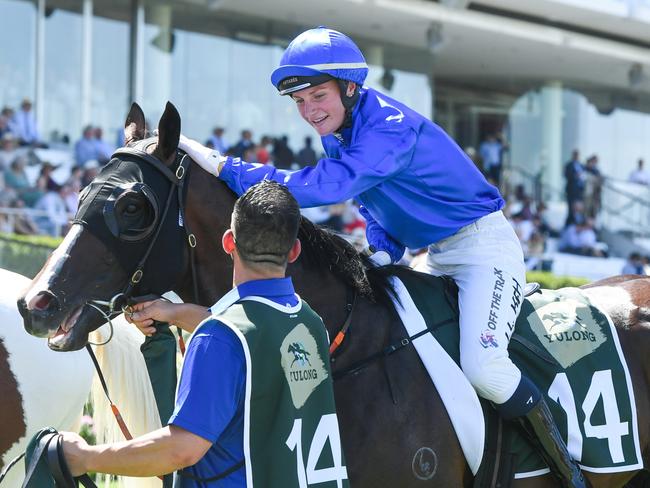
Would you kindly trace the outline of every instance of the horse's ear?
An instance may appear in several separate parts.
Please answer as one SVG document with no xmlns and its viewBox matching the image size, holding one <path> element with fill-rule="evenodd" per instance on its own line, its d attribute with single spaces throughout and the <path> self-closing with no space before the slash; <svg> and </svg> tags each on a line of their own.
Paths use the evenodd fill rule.
<svg viewBox="0 0 650 488">
<path fill-rule="evenodd" d="M 125 145 L 131 142 L 143 139 L 145 135 L 145 117 L 141 108 L 137 103 L 133 102 L 130 109 L 125 122 L 124 134 L 125 138 Z"/>
<path fill-rule="evenodd" d="M 159 122 L 158 129 L 158 150 L 163 161 L 169 160 L 176 152 L 179 142 L 181 130 L 181 118 L 173 103 L 167 102 L 164 112 Z"/>
</svg>

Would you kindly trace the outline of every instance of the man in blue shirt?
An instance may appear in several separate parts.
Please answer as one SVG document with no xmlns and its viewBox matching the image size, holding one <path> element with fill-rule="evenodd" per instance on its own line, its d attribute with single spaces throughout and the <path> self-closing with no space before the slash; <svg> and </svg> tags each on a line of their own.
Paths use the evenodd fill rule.
<svg viewBox="0 0 650 488">
<path fill-rule="evenodd" d="M 192 487 L 215 486 L 201 480 L 223 474 L 218 486 L 225 488 L 240 488 L 252 486 L 245 432 L 249 405 L 246 354 L 237 333 L 220 319 L 222 313 L 236 303 L 247 298 L 272 304 L 274 308 L 296 317 L 303 303 L 294 292 L 291 278 L 285 276 L 286 265 L 296 260 L 301 249 L 297 235 L 300 217 L 298 204 L 285 187 L 273 182 L 264 182 L 249 189 L 235 204 L 231 227 L 222 238 L 223 249 L 233 258 L 233 289 L 209 310 L 195 304 L 176 304 L 161 300 L 139 303 L 128 319 L 148 335 L 155 334 L 154 320 L 174 323 L 193 334 L 188 345 L 176 397 L 175 409 L 166 427 L 133 440 L 111 445 L 89 446 L 77 434 L 65 433 L 64 450 L 71 472 L 75 476 L 88 471 L 131 476 L 153 476 L 183 470 L 175 476 L 174 487 Z M 317 319 L 319 346 L 326 353 L 328 347 L 324 325 Z M 320 386 L 321 393 L 330 398 L 333 410 L 332 384 L 330 379 Z M 295 486 L 262 479 L 258 485 L 298 488 L 297 479 Z M 288 449 L 282 437 L 280 446 L 268 446 L 270 450 Z M 280 362 L 278 351 L 274 348 L 269 354 Z M 282 395 L 280 391 L 269 391 L 275 400 Z M 251 420 L 250 433 L 259 427 Z M 292 459 L 297 457 L 288 450 L 285 455 Z M 276 381 L 285 382 L 284 372 Z M 288 472 L 296 476 L 296 467 Z M 316 415 L 334 413 L 317 411 Z M 267 324 L 257 324 L 261 329 Z"/>
<path fill-rule="evenodd" d="M 77 166 L 84 166 L 85 163 L 92 160 L 99 160 L 99 153 L 96 140 L 94 136 L 95 132 L 92 126 L 89 125 L 83 128 L 82 136 L 75 144 L 75 161 Z"/>
<path fill-rule="evenodd" d="M 571 458 L 539 390 L 509 359 L 507 348 L 521 304 L 525 273 L 522 249 L 514 231 L 501 212 L 504 202 L 497 188 L 491 185 L 453 140 L 437 125 L 398 101 L 363 85 L 369 70 L 362 53 L 350 38 L 332 29 L 320 27 L 303 32 L 289 44 L 270 79 L 281 95 L 290 95 L 303 119 L 320 135 L 326 156 L 314 166 L 292 171 L 244 162 L 238 158 L 227 157 L 181 135 L 180 147 L 207 171 L 219 177 L 238 195 L 251 185 L 265 179 L 277 181 L 287 186 L 302 207 L 311 207 L 332 204 L 354 198 L 362 204 L 361 211 L 367 222 L 366 236 L 378 264 L 398 262 L 406 248 L 429 248 L 424 271 L 436 275 L 450 275 L 459 286 L 461 367 L 479 395 L 494 403 L 503 417 L 518 420 L 537 443 L 555 474 L 568 486 L 586 486 L 582 474 Z"/>
</svg>

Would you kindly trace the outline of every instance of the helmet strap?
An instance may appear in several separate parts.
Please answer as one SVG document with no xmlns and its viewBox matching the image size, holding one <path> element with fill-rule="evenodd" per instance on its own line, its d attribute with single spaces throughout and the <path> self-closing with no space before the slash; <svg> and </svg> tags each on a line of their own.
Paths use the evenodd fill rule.
<svg viewBox="0 0 650 488">
<path fill-rule="evenodd" d="M 346 80 L 336 79 L 339 86 L 341 99 L 343 105 L 345 109 L 345 115 L 342 126 L 334 132 L 340 132 L 344 129 L 352 126 L 352 115 L 353 109 L 359 97 L 359 93 L 360 89 L 358 84 L 355 84 L 355 88 L 353 94 L 349 96 L 347 95 L 347 91 L 350 81 Z"/>
</svg>

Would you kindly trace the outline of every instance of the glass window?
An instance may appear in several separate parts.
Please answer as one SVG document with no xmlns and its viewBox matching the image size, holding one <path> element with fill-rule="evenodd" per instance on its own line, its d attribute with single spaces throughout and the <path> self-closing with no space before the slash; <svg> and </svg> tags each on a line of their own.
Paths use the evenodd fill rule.
<svg viewBox="0 0 650 488">
<path fill-rule="evenodd" d="M 67 134 L 73 142 L 80 136 L 81 118 L 81 88 L 82 22 L 81 14 L 77 13 L 56 9 L 45 21 L 45 58 L 44 83 L 45 89 L 43 126 L 41 130 L 42 138 L 49 140 L 55 131 L 61 134 Z"/>
<path fill-rule="evenodd" d="M 7 106 L 18 108 L 21 100 L 26 97 L 33 99 L 35 87 L 34 58 L 35 49 L 36 9 L 31 2 L 12 0 L 0 0 L 0 58 L 0 107 Z"/>
<path fill-rule="evenodd" d="M 128 99 L 129 77 L 129 25 L 125 22 L 117 21 L 95 16 L 92 23 L 93 37 L 92 60 L 91 117 L 91 123 L 100 127 L 104 130 L 104 140 L 111 145 L 117 145 L 119 136 L 123 130 L 124 118 L 130 103 Z M 75 134 L 73 140 L 78 138 L 80 134 Z"/>
</svg>

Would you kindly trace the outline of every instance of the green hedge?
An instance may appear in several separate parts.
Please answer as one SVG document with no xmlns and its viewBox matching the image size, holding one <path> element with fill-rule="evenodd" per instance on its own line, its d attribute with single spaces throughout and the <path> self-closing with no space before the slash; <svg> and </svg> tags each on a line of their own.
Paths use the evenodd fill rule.
<svg viewBox="0 0 650 488">
<path fill-rule="evenodd" d="M 58 245 L 63 238 L 55 238 L 47 236 L 24 236 L 9 234 L 0 234 L 0 267 L 33 278 L 43 265 L 51 253 Z"/>
<path fill-rule="evenodd" d="M 587 279 L 578 277 L 566 276 L 557 276 L 550 272 L 534 271 L 530 271 L 526 273 L 527 282 L 536 282 L 540 283 L 541 287 L 547 289 L 557 289 L 565 287 L 577 287 L 591 282 Z"/>
</svg>

